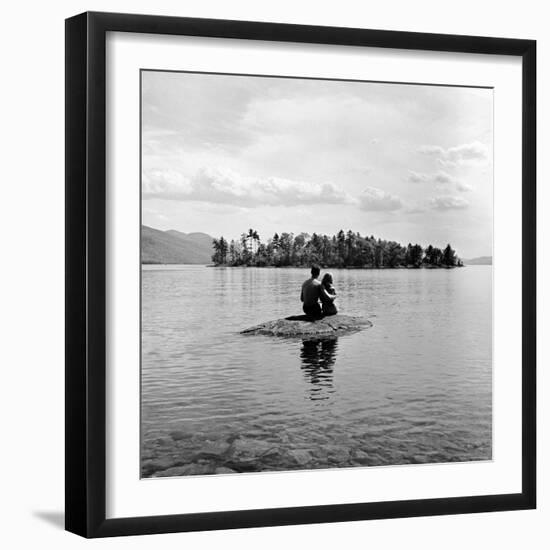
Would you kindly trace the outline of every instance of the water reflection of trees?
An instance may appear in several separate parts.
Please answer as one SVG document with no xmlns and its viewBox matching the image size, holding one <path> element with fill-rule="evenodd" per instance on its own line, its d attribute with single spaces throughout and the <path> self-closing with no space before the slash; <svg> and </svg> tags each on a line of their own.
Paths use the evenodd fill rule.
<svg viewBox="0 0 550 550">
<path fill-rule="evenodd" d="M 333 391 L 333 368 L 336 358 L 338 338 L 330 339 L 303 340 L 300 353 L 301 365 L 302 370 L 306 379 L 312 386 L 309 391 L 309 398 L 312 400 L 321 400 L 328 399 Z"/>
</svg>

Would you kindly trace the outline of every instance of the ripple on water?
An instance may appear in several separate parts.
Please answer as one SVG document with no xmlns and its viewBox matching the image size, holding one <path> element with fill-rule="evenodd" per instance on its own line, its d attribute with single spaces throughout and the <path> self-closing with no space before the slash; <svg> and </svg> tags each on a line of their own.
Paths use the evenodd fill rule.
<svg viewBox="0 0 550 550">
<path fill-rule="evenodd" d="M 369 331 L 341 337 L 330 342 L 282 341 L 266 337 L 248 338 L 237 333 L 245 327 L 298 312 L 297 292 L 306 272 L 296 269 L 214 269 L 197 266 L 183 266 L 168 270 L 144 271 L 142 301 L 142 476 L 214 475 L 242 472 L 485 460 L 492 457 L 491 268 L 483 266 L 454 270 L 334 270 L 340 309 L 351 315 L 369 316 L 375 324 Z"/>
</svg>

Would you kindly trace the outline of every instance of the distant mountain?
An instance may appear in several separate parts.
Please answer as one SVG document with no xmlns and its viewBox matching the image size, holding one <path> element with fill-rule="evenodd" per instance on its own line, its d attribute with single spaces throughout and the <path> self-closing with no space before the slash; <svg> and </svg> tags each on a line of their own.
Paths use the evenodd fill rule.
<svg viewBox="0 0 550 550">
<path fill-rule="evenodd" d="M 483 257 L 479 257 L 471 259 L 466 259 L 462 261 L 466 265 L 492 265 L 492 256 L 481 256 Z"/>
<path fill-rule="evenodd" d="M 165 233 L 175 236 L 187 242 L 192 242 L 196 244 L 201 246 L 208 247 L 212 255 L 212 244 L 213 238 L 209 235 L 205 233 L 197 232 L 189 233 L 185 233 L 175 230 L 167 230 Z"/>
<path fill-rule="evenodd" d="M 213 251 L 212 244 L 212 237 L 204 233 L 184 233 L 174 230 L 163 231 L 142 225 L 141 232 L 141 258 L 143 264 L 210 264 Z"/>
<path fill-rule="evenodd" d="M 183 238 L 184 237 L 188 234 L 176 230 L 170 229 L 171 230 L 166 230 L 165 233 Z"/>
</svg>

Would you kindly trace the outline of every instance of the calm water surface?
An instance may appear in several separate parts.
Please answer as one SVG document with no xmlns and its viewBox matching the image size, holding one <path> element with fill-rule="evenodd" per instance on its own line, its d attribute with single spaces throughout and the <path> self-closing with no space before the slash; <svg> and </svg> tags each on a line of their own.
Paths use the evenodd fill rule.
<svg viewBox="0 0 550 550">
<path fill-rule="evenodd" d="M 311 342 L 238 334 L 243 329 L 261 322 L 300 313 L 300 285 L 309 274 L 305 269 L 241 268 L 209 268 L 201 266 L 144 266 L 142 274 L 142 476 L 163 476 L 460 461 L 491 459 L 492 436 L 491 301 L 492 267 L 474 266 L 451 270 L 333 270 L 340 313 L 368 316 L 374 327 L 333 341 Z"/>
</svg>

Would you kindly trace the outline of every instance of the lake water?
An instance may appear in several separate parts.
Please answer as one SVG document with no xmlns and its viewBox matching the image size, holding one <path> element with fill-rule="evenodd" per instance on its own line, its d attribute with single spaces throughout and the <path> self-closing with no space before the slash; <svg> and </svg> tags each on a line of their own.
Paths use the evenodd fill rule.
<svg viewBox="0 0 550 550">
<path fill-rule="evenodd" d="M 242 329 L 269 320 L 301 313 L 300 286 L 308 276 L 307 269 L 245 268 L 214 268 L 187 266 L 144 266 L 142 273 L 142 471 L 143 477 L 242 472 L 485 460 L 492 457 L 492 266 L 472 266 L 450 270 L 331 270 L 339 296 L 337 303 L 340 313 L 365 316 L 373 322 L 373 328 L 330 341 L 311 342 L 238 334 Z"/>
</svg>

